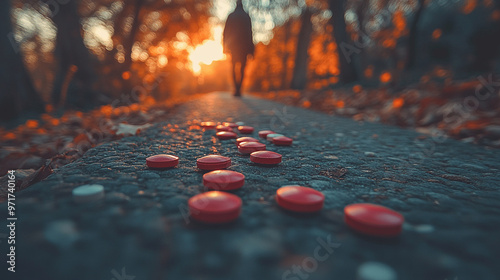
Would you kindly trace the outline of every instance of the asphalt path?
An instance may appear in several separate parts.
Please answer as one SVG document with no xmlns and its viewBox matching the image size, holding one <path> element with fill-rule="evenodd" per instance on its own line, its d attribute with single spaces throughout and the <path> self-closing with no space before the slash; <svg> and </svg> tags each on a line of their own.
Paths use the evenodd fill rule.
<svg viewBox="0 0 500 280">
<path fill-rule="evenodd" d="M 356 279 L 360 265 L 373 261 L 387 265 L 401 279 L 443 280 L 448 279 L 499 279 L 500 241 L 500 150 L 420 134 L 412 130 L 375 123 L 360 122 L 247 96 L 235 98 L 226 93 L 211 93 L 173 109 L 171 120 L 154 124 L 138 134 L 92 148 L 80 159 L 59 169 L 46 179 L 16 194 L 16 273 L 7 271 L 8 233 L 4 224 L 0 241 L 2 264 L 1 279 L 84 279 L 88 280 L 205 279 Z M 201 224 L 189 218 L 186 205 L 189 198 L 205 191 L 202 182 L 203 172 L 196 168 L 196 159 L 209 154 L 218 154 L 232 158 L 230 169 L 242 173 L 247 177 L 243 188 L 231 192 L 243 200 L 241 216 L 234 222 L 217 226 Z M 259 130 L 271 129 L 295 139 L 292 147 L 279 147 L 265 141 L 267 149 L 283 154 L 283 163 L 273 167 L 264 167 L 250 163 L 248 156 L 239 155 L 234 140 L 218 141 L 213 130 L 204 131 L 198 125 L 203 121 L 240 121 L 255 128 L 254 138 Z M 375 238 L 355 233 L 344 223 L 343 208 L 350 204 L 363 202 L 383 205 L 401 213 L 406 220 L 400 237 L 385 239 Z M 277 189 L 285 185 L 303 185 L 322 191 L 326 198 L 323 210 L 313 214 L 296 214 L 280 209 L 274 198 Z M 105 189 L 105 197 L 95 202 L 75 203 L 71 190 L 83 184 L 102 184 Z M 180 158 L 178 167 L 168 170 L 150 170 L 145 165 L 146 157 L 160 153 L 174 154 Z M 7 203 L 2 203 L 2 220 L 7 224 Z"/>
</svg>

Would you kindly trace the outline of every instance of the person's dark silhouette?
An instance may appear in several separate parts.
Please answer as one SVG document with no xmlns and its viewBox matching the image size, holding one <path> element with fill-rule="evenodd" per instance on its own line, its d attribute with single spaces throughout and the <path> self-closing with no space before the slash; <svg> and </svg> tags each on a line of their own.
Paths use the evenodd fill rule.
<svg viewBox="0 0 500 280">
<path fill-rule="evenodd" d="M 243 81 L 245 68 L 248 56 L 254 54 L 254 48 L 251 21 L 250 16 L 244 10 L 241 0 L 238 0 L 235 9 L 227 18 L 223 34 L 223 38 L 224 52 L 231 54 L 232 66 L 232 71 L 235 88 L 235 96 L 241 96 L 241 86 Z"/>
</svg>

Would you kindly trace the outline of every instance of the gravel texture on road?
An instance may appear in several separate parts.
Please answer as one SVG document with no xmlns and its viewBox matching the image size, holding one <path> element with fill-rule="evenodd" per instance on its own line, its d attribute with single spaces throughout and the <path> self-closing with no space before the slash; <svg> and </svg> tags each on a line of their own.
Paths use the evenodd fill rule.
<svg viewBox="0 0 500 280">
<path fill-rule="evenodd" d="M 157 123 L 139 134 L 92 148 L 80 159 L 59 169 L 46 179 L 16 194 L 16 273 L 8 272 L 4 261 L 0 279 L 110 280 L 189 279 L 243 280 L 248 279 L 355 279 L 361 264 L 371 261 L 386 264 L 395 271 L 398 279 L 476 279 L 493 280 L 499 278 L 500 242 L 500 150 L 419 134 L 413 131 L 380 124 L 359 122 L 251 97 L 235 98 L 226 93 L 212 93 L 177 107 L 169 122 Z M 231 158 L 233 164 L 227 169 L 243 173 L 246 177 L 245 185 L 232 193 L 240 197 L 243 202 L 241 216 L 230 224 L 211 226 L 189 220 L 187 202 L 190 197 L 205 191 L 202 182 L 203 172 L 196 168 L 196 159 L 210 154 L 219 154 Z M 278 166 L 266 167 L 251 163 L 248 157 L 239 154 L 234 140 L 217 140 L 214 130 L 203 131 L 198 125 L 201 121 L 242 121 L 256 130 L 248 136 L 258 138 L 258 131 L 268 129 L 292 138 L 293 146 L 276 146 L 261 138 L 269 150 L 282 154 L 283 160 Z M 374 203 L 388 207 L 404 215 L 405 221 L 401 235 L 397 238 L 383 239 L 364 236 L 354 232 L 344 223 L 343 208 L 351 203 Z M 274 198 L 277 189 L 285 185 L 302 185 L 321 191 L 325 196 L 325 205 L 319 213 L 297 214 L 280 209 Z M 85 184 L 104 185 L 105 197 L 95 202 L 75 203 L 71 190 Z M 168 170 L 147 169 L 145 158 L 155 154 L 172 154 L 179 157 L 179 166 Z M 2 260 L 6 258 L 8 240 L 0 239 Z M 7 204 L 0 205 L 5 222 Z"/>
</svg>

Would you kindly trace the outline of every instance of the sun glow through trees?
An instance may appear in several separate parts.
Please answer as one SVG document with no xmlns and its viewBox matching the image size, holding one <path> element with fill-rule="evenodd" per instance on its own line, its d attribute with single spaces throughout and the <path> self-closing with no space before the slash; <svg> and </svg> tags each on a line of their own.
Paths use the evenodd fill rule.
<svg viewBox="0 0 500 280">
<path fill-rule="evenodd" d="M 214 40 L 206 40 L 201 44 L 197 46 L 191 51 L 188 57 L 191 63 L 191 69 L 195 75 L 199 75 L 201 71 L 201 64 L 210 65 L 213 61 L 224 60 L 227 56 L 223 53 L 222 38 L 223 26 L 216 26 L 212 28 L 213 36 Z"/>
</svg>

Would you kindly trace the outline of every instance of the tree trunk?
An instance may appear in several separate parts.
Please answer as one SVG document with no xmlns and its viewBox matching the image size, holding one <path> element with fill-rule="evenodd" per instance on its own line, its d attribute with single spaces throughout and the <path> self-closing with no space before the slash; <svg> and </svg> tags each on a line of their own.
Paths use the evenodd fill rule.
<svg viewBox="0 0 500 280">
<path fill-rule="evenodd" d="M 283 69 L 282 73 L 281 82 L 281 88 L 283 89 L 287 89 L 288 87 L 288 61 L 290 53 L 289 52 L 288 48 L 288 44 L 290 37 L 291 29 L 291 25 L 292 23 L 290 19 L 283 25 L 284 31 L 284 43 L 283 41 L 284 46 L 282 60 Z"/>
<path fill-rule="evenodd" d="M 361 1 L 358 5 L 356 9 L 356 13 L 358 20 L 358 43 L 359 41 L 361 46 L 365 46 L 369 43 L 369 39 L 367 36 L 365 25 L 365 18 L 368 7 L 370 3 L 369 1 Z M 366 65 L 367 57 L 366 59 L 366 54 L 362 49 L 359 55 L 360 57 L 358 67 L 357 69 L 365 69 Z"/>
<path fill-rule="evenodd" d="M 132 14 L 133 19 L 131 27 L 130 32 L 124 39 L 124 47 L 125 59 L 123 64 L 123 68 L 125 71 L 130 70 L 132 63 L 132 59 L 131 57 L 133 46 L 135 42 L 137 33 L 139 29 L 141 22 L 139 18 L 140 12 L 144 3 L 144 0 L 135 0 L 133 7 L 133 16 Z"/>
<path fill-rule="evenodd" d="M 406 70 L 412 69 L 415 65 L 416 59 L 416 55 L 417 33 L 418 24 L 425 5 L 425 0 L 419 0 L 419 5 L 413 19 L 410 29 L 409 33 L 408 48 L 406 63 Z"/>
<path fill-rule="evenodd" d="M 308 60 L 308 51 L 311 39 L 313 28 L 311 20 L 312 14 L 310 10 L 306 8 L 301 17 L 301 28 L 299 32 L 296 51 L 295 62 L 291 84 L 291 89 L 304 89 L 307 84 Z"/>
<path fill-rule="evenodd" d="M 72 104 L 78 107 L 84 107 L 95 104 L 95 97 L 91 89 L 91 83 L 94 79 L 94 73 L 92 65 L 91 56 L 83 41 L 82 34 L 82 28 L 78 11 L 77 0 L 70 0 L 68 3 L 59 5 L 60 9 L 52 18 L 57 29 L 57 33 L 55 55 L 58 62 L 58 66 L 52 97 L 52 101 L 56 106 L 65 101 L 61 99 L 65 93 L 66 89 L 70 86 L 68 98 Z"/>
<path fill-rule="evenodd" d="M 4 121 L 14 118 L 25 112 L 42 113 L 44 110 L 44 105 L 42 100 L 35 89 L 22 59 L 19 47 L 14 38 L 13 27 L 10 14 L 11 8 L 11 1 L 0 1 L 0 55 L 2 63 L 0 63 L 0 120 Z"/>
<path fill-rule="evenodd" d="M 332 13 L 333 33 L 333 37 L 337 45 L 337 49 L 339 62 L 340 76 L 340 82 L 346 84 L 357 80 L 357 75 L 354 63 L 351 57 L 353 53 L 360 53 L 361 49 L 355 46 L 350 39 L 349 35 L 346 28 L 346 24 L 344 15 L 345 13 L 345 0 L 329 0 L 329 7 Z"/>
</svg>

